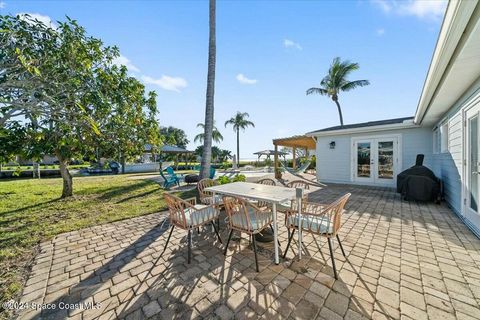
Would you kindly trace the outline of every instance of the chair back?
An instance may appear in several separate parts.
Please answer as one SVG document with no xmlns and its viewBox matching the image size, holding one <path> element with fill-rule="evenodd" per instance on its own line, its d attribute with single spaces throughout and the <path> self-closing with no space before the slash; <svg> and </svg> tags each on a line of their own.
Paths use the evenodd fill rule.
<svg viewBox="0 0 480 320">
<path fill-rule="evenodd" d="M 292 188 L 301 188 L 307 190 L 311 189 L 310 188 L 310 184 L 302 180 L 295 180 L 288 183 L 287 182 L 287 187 Z"/>
<path fill-rule="evenodd" d="M 273 186 L 276 186 L 276 184 L 274 180 L 269 178 L 263 178 L 265 179 L 261 179 L 256 182 L 257 184 L 261 184 Z"/>
<path fill-rule="evenodd" d="M 172 176 L 172 177 L 176 177 L 176 175 L 173 168 L 170 166 L 166 168 L 168 174 Z"/>
<path fill-rule="evenodd" d="M 164 191 L 163 196 L 167 204 L 169 211 L 169 215 L 170 223 L 180 228 L 187 229 L 187 223 L 185 215 L 185 211 L 189 208 L 193 208 L 193 205 L 171 194 Z"/>
<path fill-rule="evenodd" d="M 274 180 L 269 178 L 263 178 L 265 179 L 261 179 L 256 182 L 257 184 L 261 184 L 266 185 L 275 186 L 276 184 Z M 269 203 L 264 201 L 258 201 L 257 205 L 261 208 L 264 207 L 268 207 Z"/>
<path fill-rule="evenodd" d="M 304 214 L 306 216 L 316 216 L 317 220 L 316 222 L 324 226 L 326 230 L 331 230 L 330 236 L 336 236 L 337 233 L 341 226 L 341 218 L 346 204 L 351 195 L 350 193 L 347 193 L 330 204 L 326 205 L 322 205 L 313 203 L 308 203 Z M 314 220 L 308 218 L 307 221 L 310 221 L 310 225 L 306 228 L 313 232 L 311 226 L 311 224 Z M 305 228 L 305 222 L 302 227 Z"/>
<path fill-rule="evenodd" d="M 266 212 L 261 210 L 256 206 L 241 198 L 224 196 L 223 201 L 228 219 L 229 228 L 252 234 L 262 230 L 271 223 L 271 212 Z"/>
<path fill-rule="evenodd" d="M 200 180 L 197 184 L 197 189 L 199 194 L 200 202 L 204 203 L 208 200 L 205 200 L 213 197 L 213 193 L 204 189 L 217 185 L 218 185 L 218 182 L 214 180 L 209 178 L 207 178 Z"/>
</svg>

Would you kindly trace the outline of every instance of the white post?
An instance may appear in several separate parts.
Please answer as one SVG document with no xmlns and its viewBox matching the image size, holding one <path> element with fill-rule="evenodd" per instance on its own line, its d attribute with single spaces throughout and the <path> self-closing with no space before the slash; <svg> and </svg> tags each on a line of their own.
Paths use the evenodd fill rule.
<svg viewBox="0 0 480 320">
<path fill-rule="evenodd" d="M 277 211 L 276 204 L 274 201 L 272 204 L 273 220 L 274 242 L 275 260 L 275 264 L 279 265 L 279 255 L 278 240 L 278 236 L 277 217 Z"/>
<path fill-rule="evenodd" d="M 297 223 L 298 229 L 298 257 L 299 261 L 301 259 L 302 241 L 302 221 L 301 217 L 302 211 L 302 207 L 303 189 L 299 188 L 296 188 L 296 195 L 298 207 L 298 225 Z"/>
</svg>

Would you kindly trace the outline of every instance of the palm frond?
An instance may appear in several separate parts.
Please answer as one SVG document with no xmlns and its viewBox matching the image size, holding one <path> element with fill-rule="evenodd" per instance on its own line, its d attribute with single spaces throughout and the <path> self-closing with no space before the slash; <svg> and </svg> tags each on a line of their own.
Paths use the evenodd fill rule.
<svg viewBox="0 0 480 320">
<path fill-rule="evenodd" d="M 367 80 L 356 80 L 354 81 L 350 81 L 343 84 L 340 88 L 341 91 L 349 91 L 358 87 L 363 87 L 368 85 L 371 83 Z"/>
<path fill-rule="evenodd" d="M 327 90 L 322 88 L 321 88 L 314 87 L 310 88 L 306 91 L 306 95 L 317 94 L 324 95 L 328 95 L 328 91 Z"/>
</svg>

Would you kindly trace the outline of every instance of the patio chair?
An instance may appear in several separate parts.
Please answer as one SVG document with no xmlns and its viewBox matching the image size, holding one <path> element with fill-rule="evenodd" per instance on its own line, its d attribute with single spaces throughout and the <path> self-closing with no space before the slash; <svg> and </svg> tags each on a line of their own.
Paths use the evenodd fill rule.
<svg viewBox="0 0 480 320">
<path fill-rule="evenodd" d="M 341 226 L 341 217 L 343 213 L 344 207 L 351 195 L 352 194 L 348 193 L 328 205 L 315 203 L 307 203 L 305 208 L 300 217 L 300 223 L 302 232 L 307 232 L 313 235 L 318 235 L 326 237 L 328 241 L 329 248 L 335 279 L 338 279 L 332 247 L 331 238 L 335 238 L 337 239 L 343 255 L 346 256 L 346 255 L 337 232 Z M 287 252 L 294 234 L 299 227 L 299 217 L 298 213 L 293 211 L 287 213 L 286 225 L 288 229 L 293 229 L 290 235 L 283 257 L 284 259 Z"/>
<path fill-rule="evenodd" d="M 175 226 L 188 231 L 188 235 L 187 239 L 188 243 L 188 264 L 191 260 L 191 236 L 192 230 L 199 227 L 211 223 L 220 243 L 223 243 L 213 220 L 218 219 L 220 212 L 217 205 L 197 205 L 195 197 L 185 200 L 168 193 L 164 193 L 163 195 L 169 210 L 169 218 L 171 226 L 172 226 L 164 248 L 164 252 L 167 247 Z"/>
<path fill-rule="evenodd" d="M 206 205 L 210 205 L 215 203 L 221 205 L 222 203 L 222 197 L 217 195 L 218 196 L 213 197 L 213 193 L 205 190 L 206 188 L 218 185 L 218 181 L 208 178 L 207 178 L 200 180 L 197 184 L 197 189 L 199 194 L 199 198 L 201 203 Z"/>
<path fill-rule="evenodd" d="M 261 179 L 256 182 L 258 184 L 268 185 L 272 186 L 276 186 L 276 182 L 272 179 L 268 178 L 263 178 L 265 179 Z M 271 206 L 271 204 L 267 202 L 263 201 L 257 201 L 256 204 L 260 209 L 269 209 Z M 256 202 L 252 201 L 250 202 L 254 203 Z"/>
<path fill-rule="evenodd" d="M 273 228 L 271 225 L 273 221 L 273 213 L 270 211 L 263 210 L 244 199 L 233 197 L 223 197 L 223 201 L 228 218 L 228 222 L 230 229 L 229 236 L 224 251 L 224 255 L 226 255 L 231 238 L 234 230 L 249 234 L 252 240 L 253 248 L 255 259 L 256 271 L 259 272 L 255 235 L 261 232 L 268 227 Z"/>
<path fill-rule="evenodd" d="M 183 179 L 183 176 L 178 176 L 175 172 L 173 168 L 173 167 L 170 166 L 166 168 L 166 169 L 167 172 L 170 176 L 175 177 L 180 181 L 184 180 Z"/>
<path fill-rule="evenodd" d="M 179 187 L 180 183 L 180 179 L 176 176 L 177 175 L 173 176 L 169 174 L 165 175 L 161 169 L 160 174 L 163 179 L 164 179 L 163 186 L 166 189 L 170 188 L 171 186 L 178 185 Z"/>
</svg>

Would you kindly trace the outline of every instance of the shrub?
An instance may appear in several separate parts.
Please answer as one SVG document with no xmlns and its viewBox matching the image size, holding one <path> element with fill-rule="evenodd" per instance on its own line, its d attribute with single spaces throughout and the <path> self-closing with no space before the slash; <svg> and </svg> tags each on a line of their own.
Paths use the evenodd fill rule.
<svg viewBox="0 0 480 320">
<path fill-rule="evenodd" d="M 232 180 L 232 182 L 245 182 L 246 180 L 246 176 L 242 174 L 237 174 Z"/>
<path fill-rule="evenodd" d="M 220 183 L 221 185 L 231 183 L 230 177 L 229 179 L 227 176 L 222 176 L 218 178 L 219 185 Z"/>
</svg>

